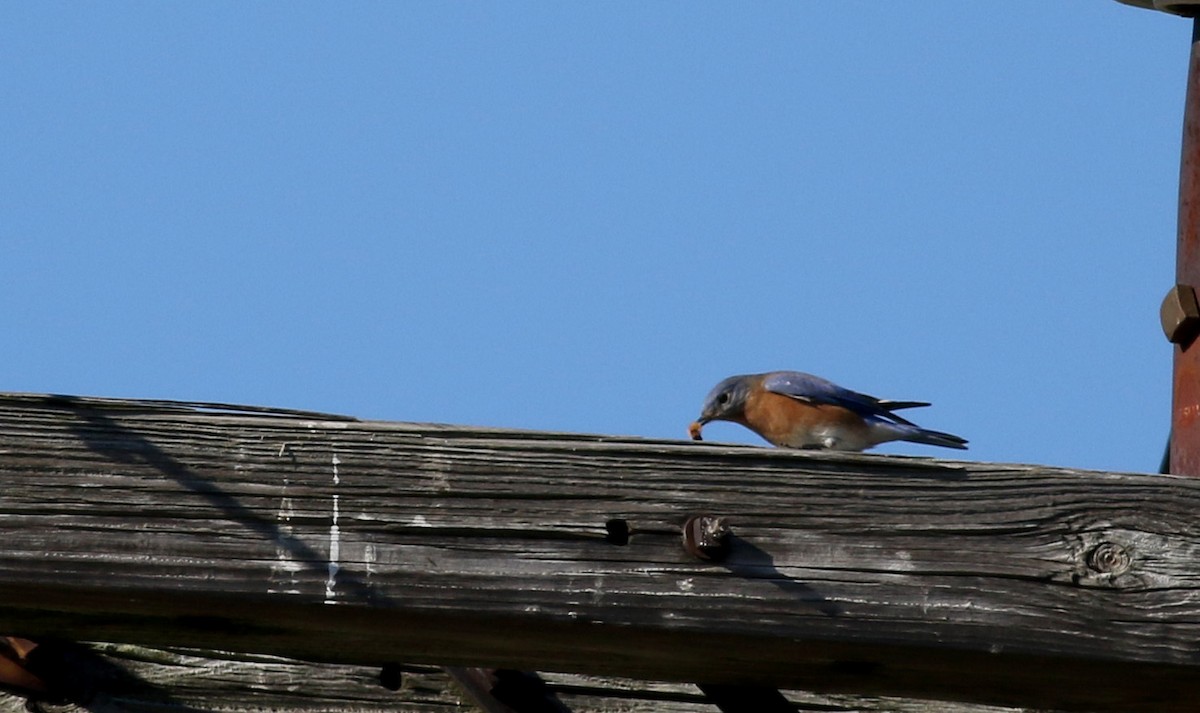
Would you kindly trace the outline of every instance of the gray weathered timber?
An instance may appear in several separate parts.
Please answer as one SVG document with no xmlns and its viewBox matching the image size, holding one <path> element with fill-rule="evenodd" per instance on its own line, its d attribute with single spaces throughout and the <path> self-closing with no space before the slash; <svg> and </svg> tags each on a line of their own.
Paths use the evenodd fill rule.
<svg viewBox="0 0 1200 713">
<path fill-rule="evenodd" d="M 1081 710 L 1192 710 L 1200 688 L 1200 524 L 1200 480 L 884 456 L 812 454 L 691 443 L 350 420 L 306 414 L 250 413 L 62 397 L 6 395 L 0 402 L 0 632 L 161 646 L 195 646 L 342 663 L 477 665 L 679 681 L 763 683 L 781 687 Z M 695 512 L 728 516 L 736 538 L 724 563 L 695 561 L 680 547 L 679 526 Z M 605 525 L 620 520 L 632 531 L 626 546 L 611 542 Z"/>
<path fill-rule="evenodd" d="M 346 713 L 475 713 L 479 710 L 459 692 L 446 674 L 434 666 L 395 666 L 390 689 L 381 685 L 380 668 L 360 665 L 306 663 L 272 656 L 189 650 L 156 650 L 127 645 L 93 644 L 87 648 L 119 674 L 82 704 L 38 702 L 38 708 L 47 713 L 122 713 L 178 713 L 182 711 L 304 713 L 331 711 Z M 691 685 L 589 677 L 571 674 L 547 674 L 549 688 L 575 713 L 716 713 L 716 709 Z M 1014 713 L 1011 709 L 922 701 L 909 701 L 789 692 L 788 696 L 801 710 L 834 713 Z M 0 694 L 0 713 L 26 713 L 24 698 Z"/>
</svg>

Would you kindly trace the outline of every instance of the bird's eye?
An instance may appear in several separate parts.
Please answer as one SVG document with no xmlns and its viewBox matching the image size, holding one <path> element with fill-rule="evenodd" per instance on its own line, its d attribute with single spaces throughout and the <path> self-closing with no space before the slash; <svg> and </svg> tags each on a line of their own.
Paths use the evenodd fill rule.
<svg viewBox="0 0 1200 713">
<path fill-rule="evenodd" d="M 719 395 L 717 399 L 718 403 L 723 405 L 729 401 L 730 397 L 729 392 L 724 392 Z"/>
</svg>

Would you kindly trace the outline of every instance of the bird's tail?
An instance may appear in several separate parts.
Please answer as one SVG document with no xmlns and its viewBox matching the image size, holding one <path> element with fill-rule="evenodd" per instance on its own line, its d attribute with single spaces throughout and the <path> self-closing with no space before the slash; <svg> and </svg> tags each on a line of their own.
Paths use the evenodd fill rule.
<svg viewBox="0 0 1200 713">
<path fill-rule="evenodd" d="M 967 449 L 967 440 L 952 434 L 917 427 L 907 431 L 902 440 L 919 443 L 963 450 Z"/>
<path fill-rule="evenodd" d="M 895 423 L 919 429 L 913 422 L 893 412 L 897 410 L 929 406 L 929 402 L 909 401 L 878 400 L 876 403 L 886 411 L 886 417 Z"/>
<path fill-rule="evenodd" d="M 889 411 L 893 411 L 903 409 L 922 407 L 926 407 L 932 405 L 928 402 L 912 401 L 899 401 L 882 399 L 878 401 L 878 405 Z"/>
</svg>

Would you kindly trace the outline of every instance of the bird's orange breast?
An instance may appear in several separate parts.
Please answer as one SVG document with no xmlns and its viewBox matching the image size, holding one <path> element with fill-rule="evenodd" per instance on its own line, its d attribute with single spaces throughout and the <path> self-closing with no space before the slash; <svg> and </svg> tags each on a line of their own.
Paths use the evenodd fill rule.
<svg viewBox="0 0 1200 713">
<path fill-rule="evenodd" d="M 838 433 L 847 436 L 858 436 L 867 430 L 862 418 L 845 408 L 829 404 L 813 404 L 757 388 L 746 400 L 743 417 L 743 424 L 776 446 L 796 448 L 824 446 L 825 438 L 831 433 Z"/>
</svg>

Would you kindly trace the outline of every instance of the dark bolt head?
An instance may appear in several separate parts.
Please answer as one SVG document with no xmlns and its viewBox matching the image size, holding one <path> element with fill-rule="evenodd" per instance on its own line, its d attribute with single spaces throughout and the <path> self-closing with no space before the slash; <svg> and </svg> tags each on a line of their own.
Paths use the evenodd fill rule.
<svg viewBox="0 0 1200 713">
<path fill-rule="evenodd" d="M 1200 308 L 1194 288 L 1189 285 L 1177 284 L 1165 296 L 1160 309 L 1160 318 L 1164 333 L 1169 341 L 1186 349 L 1200 332 Z"/>
<path fill-rule="evenodd" d="M 719 561 L 725 558 L 729 552 L 731 530 L 725 517 L 710 515 L 699 515 L 688 518 L 682 529 L 684 548 L 692 555 L 702 560 Z"/>
</svg>

